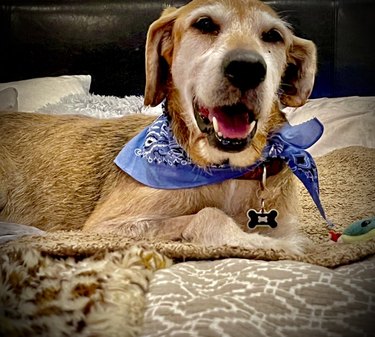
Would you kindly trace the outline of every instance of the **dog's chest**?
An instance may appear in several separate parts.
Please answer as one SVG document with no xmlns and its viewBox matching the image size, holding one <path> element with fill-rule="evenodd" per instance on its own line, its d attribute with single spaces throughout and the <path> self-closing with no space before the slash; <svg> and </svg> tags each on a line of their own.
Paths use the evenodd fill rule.
<svg viewBox="0 0 375 337">
<path fill-rule="evenodd" d="M 222 209 L 226 214 L 234 216 L 238 216 L 246 213 L 249 208 L 257 207 L 259 202 L 257 195 L 257 191 L 259 187 L 259 181 L 253 181 L 237 180 L 233 179 L 223 182 L 221 185 L 220 191 L 212 192 L 214 193 L 213 197 L 217 205 L 216 207 Z"/>
</svg>

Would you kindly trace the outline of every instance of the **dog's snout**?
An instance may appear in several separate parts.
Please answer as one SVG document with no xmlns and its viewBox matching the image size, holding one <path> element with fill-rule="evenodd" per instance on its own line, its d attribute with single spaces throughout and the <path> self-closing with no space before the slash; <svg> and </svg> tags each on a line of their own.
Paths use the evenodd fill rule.
<svg viewBox="0 0 375 337">
<path fill-rule="evenodd" d="M 237 49 L 227 53 L 223 61 L 223 69 L 224 75 L 230 82 L 234 86 L 243 91 L 256 88 L 265 79 L 267 68 L 266 64 L 262 56 L 257 52 L 239 49 Z"/>
</svg>

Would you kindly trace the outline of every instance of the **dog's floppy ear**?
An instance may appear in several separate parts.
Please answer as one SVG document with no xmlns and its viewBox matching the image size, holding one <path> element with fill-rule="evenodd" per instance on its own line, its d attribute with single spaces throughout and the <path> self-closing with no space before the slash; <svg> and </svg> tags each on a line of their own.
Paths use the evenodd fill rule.
<svg viewBox="0 0 375 337">
<path fill-rule="evenodd" d="M 148 31 L 146 45 L 146 83 L 144 99 L 144 104 L 147 105 L 155 106 L 162 102 L 166 95 L 166 89 L 169 70 L 173 52 L 173 46 L 172 31 L 174 22 L 177 16 L 177 9 L 172 7 L 166 8 L 158 20 L 152 23 Z"/>
<path fill-rule="evenodd" d="M 284 105 L 294 107 L 302 106 L 306 102 L 312 91 L 314 83 L 316 71 L 316 58 L 317 60 L 315 44 L 312 41 L 293 36 L 293 41 L 288 54 L 287 66 L 282 79 L 280 100 Z"/>
</svg>

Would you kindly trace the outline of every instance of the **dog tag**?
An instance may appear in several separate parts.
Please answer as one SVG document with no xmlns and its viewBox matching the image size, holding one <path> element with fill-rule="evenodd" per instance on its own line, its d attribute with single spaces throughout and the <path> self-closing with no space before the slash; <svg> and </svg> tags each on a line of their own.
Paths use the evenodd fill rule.
<svg viewBox="0 0 375 337">
<path fill-rule="evenodd" d="M 247 215 L 249 219 L 248 224 L 247 224 L 250 229 L 253 229 L 259 226 L 262 227 L 268 227 L 275 228 L 277 227 L 277 223 L 276 219 L 278 215 L 278 211 L 274 209 L 271 210 L 267 212 L 262 209 L 259 211 L 253 210 L 255 209 L 252 209 L 248 210 Z"/>
<path fill-rule="evenodd" d="M 257 227 L 268 227 L 275 228 L 277 227 L 277 223 L 276 219 L 278 215 L 278 210 L 272 209 L 269 211 L 265 211 L 265 201 L 262 197 L 261 202 L 261 207 L 260 211 L 258 211 L 251 209 L 247 211 L 247 216 L 249 220 L 247 224 L 249 229 L 253 229 Z M 263 165 L 263 171 L 260 183 L 260 188 L 263 192 L 266 188 L 266 182 L 267 174 L 266 167 L 267 166 Z"/>
<path fill-rule="evenodd" d="M 247 215 L 249 220 L 247 225 L 251 229 L 253 229 L 259 226 L 262 227 L 268 227 L 275 228 L 277 227 L 277 223 L 276 219 L 278 215 L 278 211 L 274 209 L 272 209 L 269 211 L 265 211 L 265 206 L 264 208 L 265 203 L 263 198 L 261 201 L 261 207 L 260 211 L 257 211 L 253 209 L 248 210 Z"/>
</svg>

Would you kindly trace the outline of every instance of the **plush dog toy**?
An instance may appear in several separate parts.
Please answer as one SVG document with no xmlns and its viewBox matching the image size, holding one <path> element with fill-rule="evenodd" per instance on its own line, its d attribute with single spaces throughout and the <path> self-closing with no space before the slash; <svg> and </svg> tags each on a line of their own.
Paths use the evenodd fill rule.
<svg viewBox="0 0 375 337">
<path fill-rule="evenodd" d="M 342 234 L 332 231 L 329 232 L 331 240 L 338 242 L 349 243 L 370 240 L 368 239 L 375 238 L 375 217 L 364 219 L 355 222 L 350 225 L 344 230 Z"/>
</svg>

